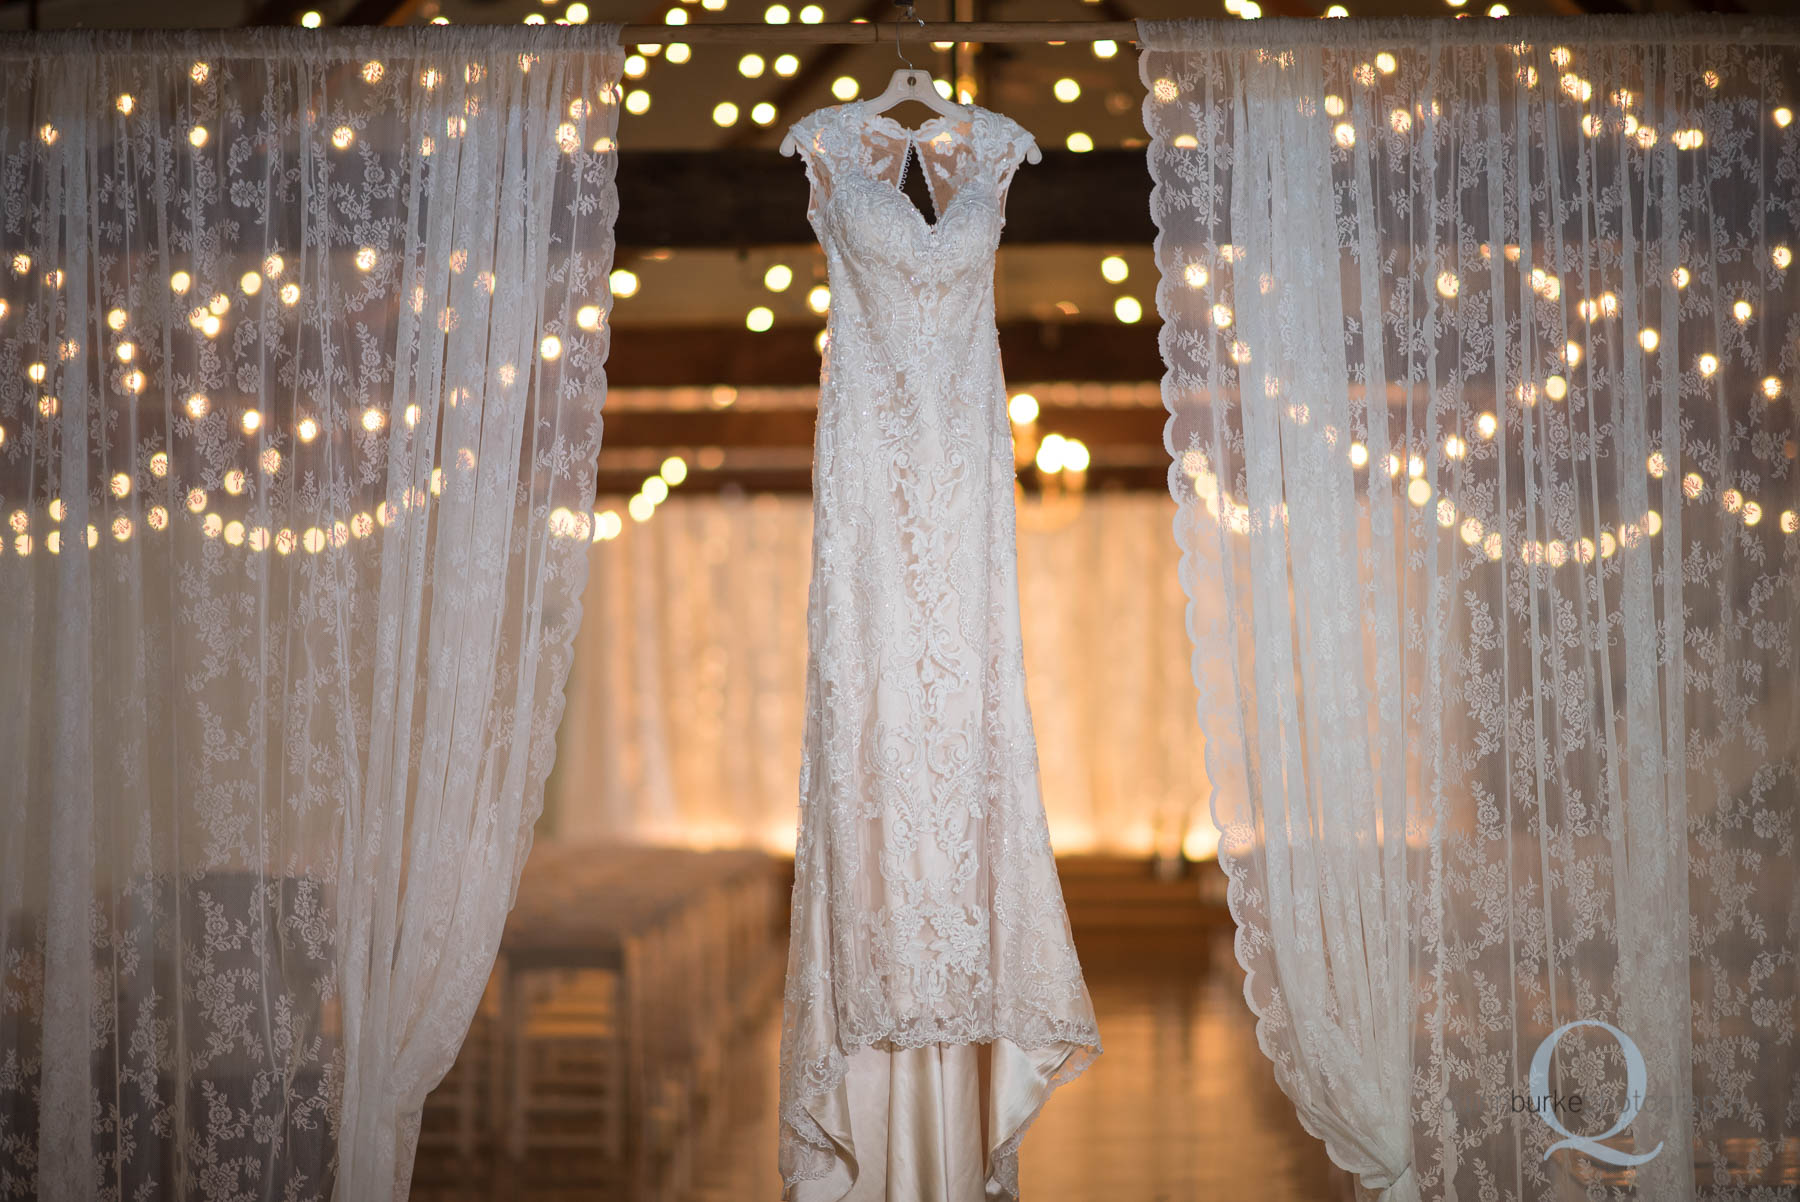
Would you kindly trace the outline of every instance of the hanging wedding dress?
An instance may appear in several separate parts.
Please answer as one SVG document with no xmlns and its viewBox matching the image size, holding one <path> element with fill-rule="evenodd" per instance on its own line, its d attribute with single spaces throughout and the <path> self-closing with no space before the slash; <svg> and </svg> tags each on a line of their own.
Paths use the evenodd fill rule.
<svg viewBox="0 0 1800 1202">
<path fill-rule="evenodd" d="M 1012 119 L 977 108 L 909 129 L 862 102 L 821 109 L 792 127 L 813 188 L 809 216 L 826 254 L 832 300 L 816 437 L 806 730 L 782 1049 L 780 1166 L 795 1202 L 965 1202 L 1016 1198 L 1018 1143 L 1052 1090 L 1080 1073 L 1101 1050 L 1091 1004 L 1073 947 L 1038 786 L 1036 751 L 1024 686 L 1015 555 L 1013 450 L 993 312 L 993 271 L 1008 181 L 1033 141 Z M 908 161 L 920 164 L 936 219 L 929 222 L 902 189 Z"/>
</svg>

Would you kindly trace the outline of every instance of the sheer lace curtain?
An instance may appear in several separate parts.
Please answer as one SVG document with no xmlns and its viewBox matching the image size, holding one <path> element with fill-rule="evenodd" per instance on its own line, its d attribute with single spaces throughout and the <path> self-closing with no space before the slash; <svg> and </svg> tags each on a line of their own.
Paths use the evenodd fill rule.
<svg viewBox="0 0 1800 1202">
<path fill-rule="evenodd" d="M 617 540 L 595 544 L 561 743 L 542 832 L 559 837 L 759 846 L 781 855 L 794 851 L 804 705 L 807 596 L 813 515 L 807 497 L 672 498 Z M 1172 570 L 1175 558 L 1164 533 L 1174 508 L 1165 495 L 1098 494 L 1078 499 L 1022 500 L 1018 512 L 1019 577 L 1026 676 L 1052 842 L 1058 852 L 1174 853 L 1211 853 L 1201 748 L 1191 735 L 1194 688 L 1186 665 L 1185 599 Z"/>
<path fill-rule="evenodd" d="M 549 768 L 586 567 L 610 309 L 617 29 L 64 34 L 0 41 L 0 713 L 0 1196 L 56 1198 L 367 1199 L 406 1195 L 421 1100 L 451 1063 L 485 983 Z"/>
<path fill-rule="evenodd" d="M 1260 1042 L 1305 1123 L 1370 1194 L 1385 1198 L 1764 1198 L 1800 1174 L 1800 1053 L 1796 1049 L 1796 602 L 1800 573 L 1795 390 L 1800 384 L 1800 41 L 1791 22 L 1644 21 L 1147 24 L 1142 29 L 1171 469 L 1214 806 Z"/>
</svg>

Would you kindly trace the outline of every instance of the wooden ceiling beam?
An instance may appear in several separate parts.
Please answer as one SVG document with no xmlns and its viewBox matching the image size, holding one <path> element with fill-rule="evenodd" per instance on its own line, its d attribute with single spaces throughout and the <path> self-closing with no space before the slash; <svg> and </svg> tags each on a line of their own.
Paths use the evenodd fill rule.
<svg viewBox="0 0 1800 1202">
<path fill-rule="evenodd" d="M 739 470 L 727 468 L 715 471 L 692 471 L 675 494 L 680 495 L 729 493 L 753 494 L 762 493 L 809 494 L 811 490 L 811 468 L 760 468 Z M 1088 491 L 1112 490 L 1151 491 L 1167 496 L 1168 482 L 1166 461 L 1158 465 L 1135 465 L 1112 466 L 1096 463 L 1086 472 L 1085 487 Z M 603 450 L 597 481 L 597 507 L 617 509 L 621 499 L 633 495 L 644 483 L 644 472 L 609 472 Z M 1027 468 L 1019 477 L 1028 494 L 1040 491 L 1034 469 Z"/>
<path fill-rule="evenodd" d="M 619 327 L 615 329 L 606 371 L 612 387 L 809 386 L 818 384 L 821 359 L 814 347 L 814 330 L 782 327 L 759 335 L 739 326 Z M 1148 322 L 1132 325 L 1103 322 L 1007 322 L 999 326 L 1000 345 L 1008 376 L 1013 379 L 1100 382 L 1159 381 L 1163 374 L 1156 325 Z"/>
<path fill-rule="evenodd" d="M 613 411 L 605 414 L 604 445 L 606 451 L 713 446 L 736 449 L 811 449 L 814 441 L 815 411 L 811 409 L 753 410 L 728 409 L 715 411 Z M 1037 423 L 1038 429 L 1080 439 L 1098 454 L 1110 447 L 1160 446 L 1167 414 L 1162 408 L 1059 406 L 1043 405 Z"/>
<path fill-rule="evenodd" d="M 617 245 L 628 253 L 653 248 L 734 248 L 771 245 L 812 245 L 817 239 L 806 218 L 808 186 L 804 173 L 770 149 L 726 149 L 695 151 L 620 151 L 618 170 L 619 214 L 615 232 Z M 1045 150 L 1042 163 L 1022 168 L 1009 189 L 1005 238 L 1007 244 L 1150 244 L 1157 235 L 1149 211 L 1150 178 L 1143 149 L 1078 152 Z"/>
</svg>

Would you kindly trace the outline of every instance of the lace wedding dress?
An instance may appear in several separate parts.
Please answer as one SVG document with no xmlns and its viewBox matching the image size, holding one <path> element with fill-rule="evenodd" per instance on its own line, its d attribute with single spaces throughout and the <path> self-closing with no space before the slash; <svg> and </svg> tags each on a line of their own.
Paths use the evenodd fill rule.
<svg viewBox="0 0 1800 1202">
<path fill-rule="evenodd" d="M 1053 1088 L 1079 1074 L 1101 1051 L 1093 1011 L 1070 935 L 1043 809 L 1023 674 L 1015 551 L 1013 450 L 993 312 L 993 273 L 1007 187 L 1032 138 L 1010 118 L 978 108 L 909 129 L 862 102 L 820 109 L 792 127 L 813 188 L 809 216 L 826 254 L 832 300 L 816 437 L 813 570 L 808 610 L 807 718 L 782 1048 L 780 1167 L 795 1202 L 964 1202 L 1016 1198 L 1018 1143 Z M 909 161 L 920 164 L 937 220 L 929 222 L 902 189 Z"/>
</svg>

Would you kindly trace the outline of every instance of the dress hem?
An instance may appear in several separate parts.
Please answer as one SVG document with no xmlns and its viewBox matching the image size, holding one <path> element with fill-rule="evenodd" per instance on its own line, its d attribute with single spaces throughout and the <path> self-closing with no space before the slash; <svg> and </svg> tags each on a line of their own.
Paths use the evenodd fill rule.
<svg viewBox="0 0 1800 1202">
<path fill-rule="evenodd" d="M 781 1108 L 782 1139 L 828 1155 L 832 1160 L 820 1168 L 804 1167 L 783 1175 L 782 1199 L 788 1202 L 799 1184 L 828 1176 L 838 1162 L 851 1165 L 851 1177 L 845 1192 L 849 1194 L 860 1177 L 853 1145 L 844 1146 L 826 1132 L 813 1113 L 812 1104 L 842 1088 L 855 1054 L 870 1048 L 898 1051 L 935 1045 L 978 1046 L 1008 1043 L 1023 1053 L 1061 1046 L 1068 1052 L 1041 1080 L 1028 1112 L 1009 1132 L 989 1141 L 986 1180 L 986 1198 L 1018 1202 L 1017 1157 L 1024 1136 L 1058 1089 L 1081 1075 L 1104 1052 L 1097 1033 L 1090 1030 L 1079 1034 L 1024 1039 L 1001 1033 L 963 1039 L 878 1037 L 830 1052 L 813 1063 L 818 1072 L 805 1075 L 817 1084 Z"/>
</svg>

